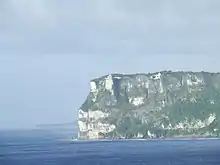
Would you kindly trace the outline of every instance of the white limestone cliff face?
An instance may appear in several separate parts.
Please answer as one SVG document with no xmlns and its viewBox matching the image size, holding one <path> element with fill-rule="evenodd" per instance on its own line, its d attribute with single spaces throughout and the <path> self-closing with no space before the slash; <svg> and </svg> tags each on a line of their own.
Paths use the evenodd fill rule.
<svg viewBox="0 0 220 165">
<path fill-rule="evenodd" d="M 105 79 L 105 89 L 111 92 L 112 95 L 113 93 L 113 84 L 114 86 L 113 81 L 112 75 L 108 75 Z"/>
<path fill-rule="evenodd" d="M 187 119 L 186 119 L 183 121 L 181 121 L 177 124 L 173 126 L 169 125 L 171 126 L 164 129 L 173 129 L 175 130 L 180 129 L 187 130 L 191 131 L 189 130 L 194 130 L 207 127 L 208 126 L 213 123 L 216 118 L 216 114 L 210 114 L 206 119 L 202 120 L 198 119 L 194 119 L 191 121 L 190 121 Z"/>
<path fill-rule="evenodd" d="M 137 97 L 133 98 L 131 98 L 130 97 L 129 102 L 136 106 L 138 106 L 144 104 L 144 97 Z"/>
<path fill-rule="evenodd" d="M 97 98 L 98 92 L 100 91 L 98 91 L 96 83 L 93 81 L 91 81 L 90 84 L 90 91 L 93 95 L 92 96 L 92 101 L 95 102 Z"/>
<path fill-rule="evenodd" d="M 91 111 L 85 112 L 81 110 L 79 110 L 78 115 L 78 121 L 79 131 L 85 133 L 88 139 L 98 139 L 100 136 L 100 134 L 104 134 L 110 132 L 111 132 L 115 129 L 115 125 L 110 124 L 102 122 L 100 120 L 105 118 L 108 117 L 109 114 L 98 110 L 94 111 Z"/>
</svg>

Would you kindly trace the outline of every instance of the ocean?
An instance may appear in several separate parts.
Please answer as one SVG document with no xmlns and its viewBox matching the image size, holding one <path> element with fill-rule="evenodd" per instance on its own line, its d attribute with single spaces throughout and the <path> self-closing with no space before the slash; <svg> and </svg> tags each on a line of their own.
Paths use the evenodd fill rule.
<svg viewBox="0 0 220 165">
<path fill-rule="evenodd" d="M 106 141 L 72 141 L 68 138 L 64 138 L 60 136 L 43 131 L 2 131 L 0 134 L 0 165 L 220 165 L 220 140 L 217 139 L 183 140 L 142 140 L 138 141 L 130 140 Z"/>
</svg>

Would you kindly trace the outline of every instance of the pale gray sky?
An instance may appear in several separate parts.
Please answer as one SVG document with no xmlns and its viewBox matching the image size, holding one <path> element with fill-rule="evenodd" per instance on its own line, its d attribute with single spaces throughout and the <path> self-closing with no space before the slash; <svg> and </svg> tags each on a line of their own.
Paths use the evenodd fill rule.
<svg viewBox="0 0 220 165">
<path fill-rule="evenodd" d="M 73 0 L 0 0 L 0 119 L 0 128 L 26 128 L 33 127 L 38 124 L 70 122 L 75 120 L 76 111 L 86 97 L 89 91 L 89 80 L 102 75 L 115 72 L 126 73 L 151 72 L 168 69 L 177 70 L 212 71 L 216 72 L 220 70 L 219 62 L 220 42 L 220 0 L 214 0 L 135 0 L 83 0 L 79 1 Z"/>
</svg>

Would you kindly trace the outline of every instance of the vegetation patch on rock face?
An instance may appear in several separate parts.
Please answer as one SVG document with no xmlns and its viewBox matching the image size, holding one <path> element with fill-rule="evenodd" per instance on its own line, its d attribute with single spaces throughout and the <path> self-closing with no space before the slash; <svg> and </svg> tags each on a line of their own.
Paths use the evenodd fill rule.
<svg viewBox="0 0 220 165">
<path fill-rule="evenodd" d="M 79 110 L 79 138 L 89 139 L 108 138 L 153 138 L 176 137 L 218 137 L 220 133 L 220 73 L 196 72 L 180 72 L 162 71 L 162 72 L 143 74 L 136 74 L 130 75 L 116 74 L 108 75 L 92 80 L 91 81 L 91 89 L 87 98 Z"/>
</svg>

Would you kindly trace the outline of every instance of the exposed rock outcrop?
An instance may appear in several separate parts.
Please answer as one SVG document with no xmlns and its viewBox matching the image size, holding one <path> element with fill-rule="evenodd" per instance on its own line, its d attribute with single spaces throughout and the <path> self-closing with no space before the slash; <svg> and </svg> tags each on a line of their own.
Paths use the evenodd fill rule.
<svg viewBox="0 0 220 165">
<path fill-rule="evenodd" d="M 147 74 L 135 74 L 131 75 L 115 74 L 108 75 L 92 80 L 90 83 L 91 88 L 88 97 L 78 111 L 78 124 L 79 128 L 78 137 L 81 139 L 118 138 L 149 138 L 172 137 L 178 137 L 176 136 L 186 137 L 190 136 L 205 137 L 219 136 L 219 132 L 220 126 L 219 122 L 220 112 L 220 74 L 216 73 L 200 72 L 180 72 L 162 71 L 162 72 Z"/>
</svg>

